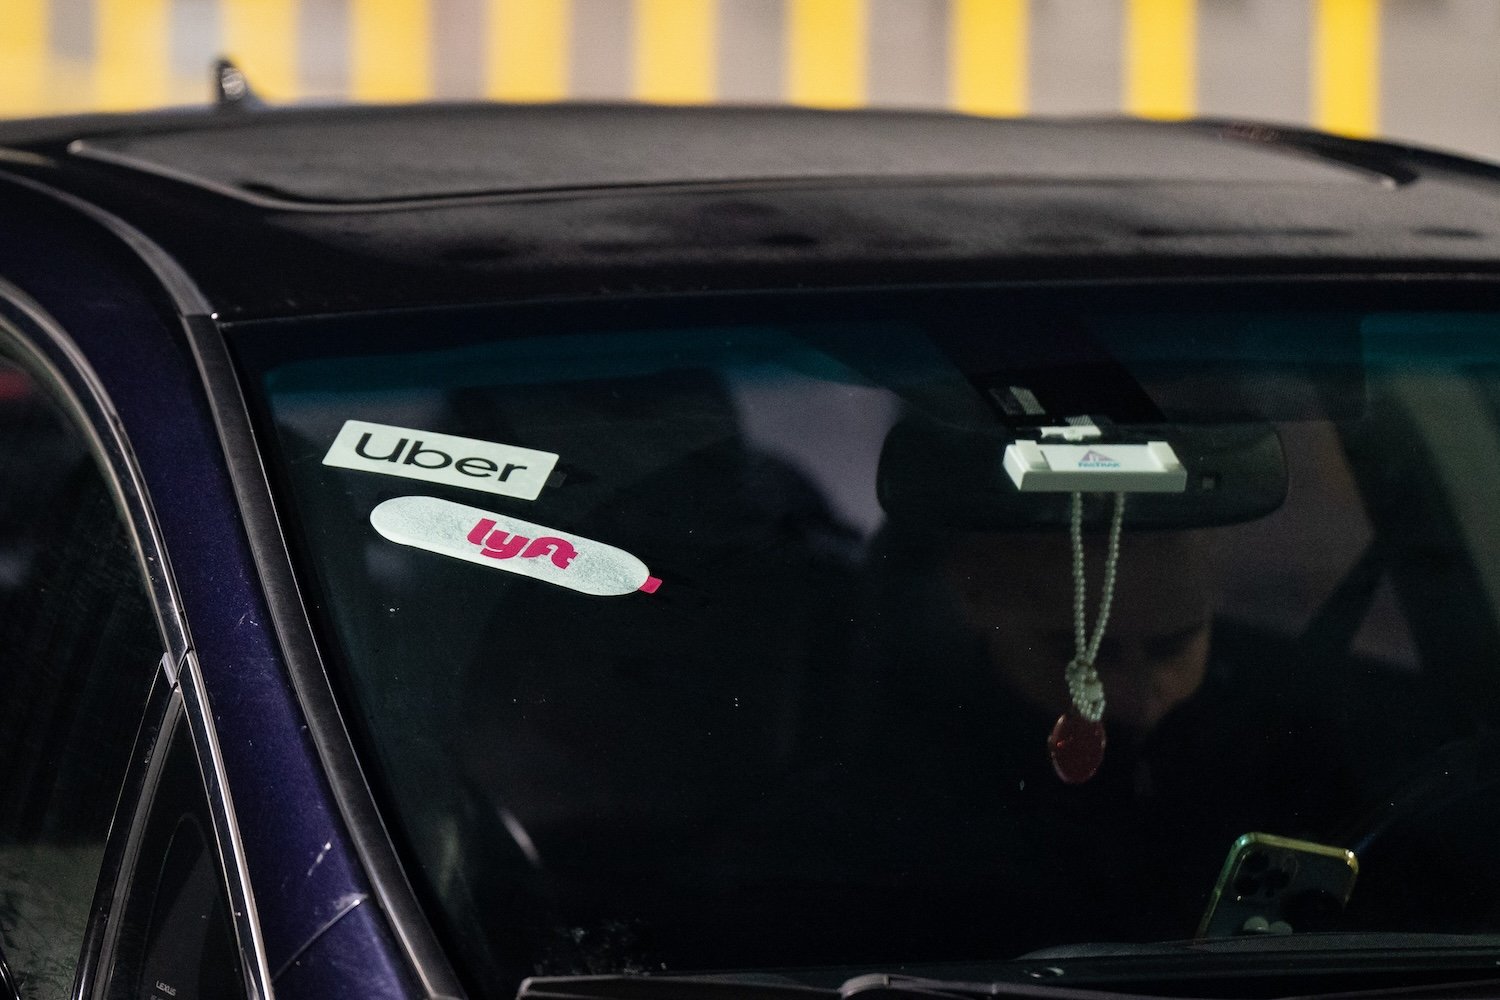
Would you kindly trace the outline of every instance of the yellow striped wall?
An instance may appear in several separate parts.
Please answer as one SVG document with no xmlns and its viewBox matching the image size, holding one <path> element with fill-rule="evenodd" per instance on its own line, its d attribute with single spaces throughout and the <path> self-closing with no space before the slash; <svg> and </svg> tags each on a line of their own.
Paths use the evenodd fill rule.
<svg viewBox="0 0 1500 1000">
<path fill-rule="evenodd" d="M 1500 72 L 1486 73 L 1487 53 L 1500 52 L 1500 0 L 547 0 L 0 0 L 0 117 L 148 107 L 205 100 L 209 63 L 220 53 L 235 58 L 261 93 L 273 100 L 407 101 L 475 97 L 530 101 L 583 97 L 690 103 L 746 99 L 832 107 L 877 105 L 938 106 L 995 115 L 1064 111 L 1122 112 L 1153 117 L 1251 113 L 1355 135 L 1388 133 L 1390 106 L 1408 137 L 1423 139 L 1420 89 L 1426 80 L 1447 81 L 1431 99 L 1447 131 L 1435 140 L 1500 158 Z M 1466 63 L 1442 56 L 1465 45 L 1477 76 L 1466 102 L 1452 100 Z"/>
</svg>

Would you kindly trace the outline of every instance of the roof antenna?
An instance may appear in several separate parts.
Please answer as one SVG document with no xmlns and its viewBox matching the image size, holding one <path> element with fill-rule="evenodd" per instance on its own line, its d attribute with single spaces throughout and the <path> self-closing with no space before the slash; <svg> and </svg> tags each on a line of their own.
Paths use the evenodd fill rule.
<svg viewBox="0 0 1500 1000">
<path fill-rule="evenodd" d="M 229 59 L 221 57 L 215 61 L 212 68 L 213 76 L 214 106 L 219 110 L 250 109 L 265 107 L 265 102 L 253 90 L 245 74 Z"/>
</svg>

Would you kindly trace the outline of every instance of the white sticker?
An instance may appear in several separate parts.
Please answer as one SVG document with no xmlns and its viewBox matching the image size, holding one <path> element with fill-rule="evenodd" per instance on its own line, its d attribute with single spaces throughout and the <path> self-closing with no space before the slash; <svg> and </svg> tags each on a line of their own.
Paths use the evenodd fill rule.
<svg viewBox="0 0 1500 1000">
<path fill-rule="evenodd" d="M 1108 444 L 1100 443 L 1076 445 L 1052 444 L 1021 440 L 1008 445 L 1002 461 L 1013 482 L 1022 492 L 1100 492 L 1181 493 L 1186 489 L 1187 477 L 1185 469 L 1167 442 L 1154 441 L 1143 444 Z"/>
<path fill-rule="evenodd" d="M 358 420 L 347 420 L 322 461 L 325 465 L 423 480 L 530 500 L 536 500 L 560 456 L 551 453 L 468 438 Z"/>
<path fill-rule="evenodd" d="M 640 591 L 653 594 L 661 583 L 638 558 L 613 546 L 499 514 L 437 498 L 410 496 L 387 500 L 375 507 L 370 516 L 371 524 L 383 537 L 398 543 L 539 579 L 587 594 L 599 596 L 618 596 Z"/>
</svg>

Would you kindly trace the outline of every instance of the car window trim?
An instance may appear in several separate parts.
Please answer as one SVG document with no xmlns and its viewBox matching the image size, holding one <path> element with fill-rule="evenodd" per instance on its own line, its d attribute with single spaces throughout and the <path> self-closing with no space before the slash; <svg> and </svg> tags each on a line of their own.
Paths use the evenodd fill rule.
<svg viewBox="0 0 1500 1000">
<path fill-rule="evenodd" d="M 218 875 L 230 901 L 235 899 L 233 881 L 222 858 L 235 852 L 219 842 L 221 827 L 234 818 L 221 815 L 221 806 L 228 798 L 215 792 L 222 779 L 222 764 L 213 732 L 204 733 L 199 723 L 205 716 L 201 674 L 191 652 L 176 670 L 179 682 L 171 686 L 157 712 L 160 722 L 149 740 L 137 739 L 136 760 L 144 772 L 138 779 L 139 789 L 129 822 L 120 839 L 117 869 L 107 910 L 96 909 L 96 917 L 108 925 L 100 935 L 92 984 L 75 993 L 75 1000 L 103 1000 L 110 984 L 121 927 L 118 916 L 124 914 L 128 898 L 136 889 L 135 879 L 145 832 L 155 812 L 161 775 L 174 739 L 181 727 L 186 725 L 198 770 L 200 786 L 212 817 Z M 272 993 L 253 971 L 251 956 L 240 946 L 249 1000 L 270 1000 Z M 201 750 L 206 744 L 210 748 L 207 756 Z"/>
<path fill-rule="evenodd" d="M 102 473 L 123 514 L 166 649 L 160 665 L 168 684 L 183 695 L 214 823 L 218 862 L 223 872 L 234 873 L 228 884 L 236 934 L 252 1000 L 271 997 L 271 979 L 248 870 L 228 784 L 181 600 L 141 472 L 119 417 L 95 371 L 74 342 L 42 306 L 13 284 L 0 277 L 0 347 L 9 347 L 16 361 L 36 373 L 70 412 L 73 424 L 86 436 Z M 97 968 L 89 968 L 76 979 L 97 978 Z M 119 821 L 123 799 L 116 806 L 115 821 Z"/>
<path fill-rule="evenodd" d="M 204 681 L 195 653 L 190 649 L 179 664 L 177 688 L 181 693 L 212 821 L 221 870 L 235 872 L 235 878 L 229 878 L 230 901 L 247 982 L 248 1000 L 268 1000 L 273 996 L 271 975 L 249 879 L 241 835 L 227 781 L 227 774 L 208 702 Z M 233 859 L 233 869 L 225 859 Z"/>
<path fill-rule="evenodd" d="M 151 810 L 168 743 L 181 718 L 183 698 L 178 687 L 167 677 L 168 657 L 163 657 L 161 673 L 153 684 L 146 711 L 134 745 L 131 765 L 106 847 L 106 865 L 108 884 L 101 878 L 85 944 L 85 953 L 73 1000 L 91 1000 L 105 996 L 120 930 L 118 915 L 124 912 L 125 901 L 133 884 L 140 843 Z"/>
<path fill-rule="evenodd" d="M 109 402 L 101 382 L 74 343 L 34 300 L 8 281 L 0 277 L 0 354 L 8 346 L 12 357 L 45 385 L 69 413 L 72 426 L 84 435 L 112 495 L 122 512 L 173 671 L 191 644 L 181 600 L 164 555 L 165 548 L 133 454 L 124 435 L 120 419 Z"/>
<path fill-rule="evenodd" d="M 292 569 L 289 549 L 281 527 L 241 386 L 216 319 L 208 315 L 184 315 L 184 329 L 205 384 L 252 551 L 282 651 L 315 746 L 376 899 L 425 993 L 433 999 L 465 995 L 406 875 L 357 756 L 312 631 L 310 618 Z"/>
</svg>

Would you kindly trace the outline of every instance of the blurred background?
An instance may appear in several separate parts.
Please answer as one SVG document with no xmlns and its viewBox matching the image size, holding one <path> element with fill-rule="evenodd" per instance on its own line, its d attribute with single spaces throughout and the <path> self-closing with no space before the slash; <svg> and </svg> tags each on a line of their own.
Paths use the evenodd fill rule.
<svg viewBox="0 0 1500 1000">
<path fill-rule="evenodd" d="M 514 100 L 586 99 L 951 108 L 985 115 L 1123 113 L 1159 117 L 1202 115 L 1248 117 L 1421 142 L 1500 161 L 1500 0 L 0 0 L 0 117 L 201 103 L 209 97 L 210 62 L 221 53 L 237 61 L 261 95 L 273 101 L 402 101 L 483 98 Z"/>
</svg>

